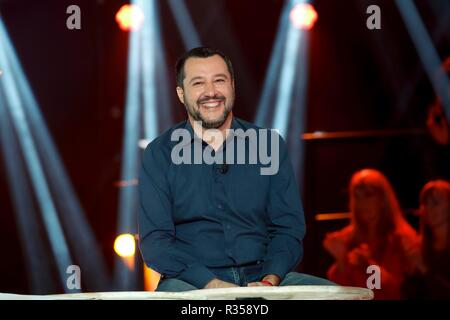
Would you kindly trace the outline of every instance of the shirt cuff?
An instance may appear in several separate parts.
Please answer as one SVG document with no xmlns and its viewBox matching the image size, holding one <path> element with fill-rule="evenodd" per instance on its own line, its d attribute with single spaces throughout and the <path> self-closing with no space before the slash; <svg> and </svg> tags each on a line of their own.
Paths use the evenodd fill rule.
<svg viewBox="0 0 450 320">
<path fill-rule="evenodd" d="M 204 265 L 195 264 L 193 265 L 189 265 L 187 269 L 182 272 L 177 278 L 181 280 L 191 284 L 199 289 L 203 288 L 212 280 L 217 276 L 208 269 Z"/>
<path fill-rule="evenodd" d="M 281 261 L 271 260 L 267 260 L 269 261 L 264 261 L 264 264 L 263 269 L 261 274 L 263 279 L 266 275 L 273 274 L 279 276 L 281 280 L 282 281 L 289 271 L 290 271 L 286 265 L 286 264 Z"/>
</svg>

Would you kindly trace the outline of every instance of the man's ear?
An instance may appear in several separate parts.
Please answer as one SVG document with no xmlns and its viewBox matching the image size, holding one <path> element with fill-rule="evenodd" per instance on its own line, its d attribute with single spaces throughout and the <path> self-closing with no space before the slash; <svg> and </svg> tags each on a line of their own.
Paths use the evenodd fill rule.
<svg viewBox="0 0 450 320">
<path fill-rule="evenodd" d="M 183 88 L 182 88 L 178 86 L 177 85 L 176 89 L 178 97 L 181 103 L 184 104 L 184 92 Z"/>
</svg>

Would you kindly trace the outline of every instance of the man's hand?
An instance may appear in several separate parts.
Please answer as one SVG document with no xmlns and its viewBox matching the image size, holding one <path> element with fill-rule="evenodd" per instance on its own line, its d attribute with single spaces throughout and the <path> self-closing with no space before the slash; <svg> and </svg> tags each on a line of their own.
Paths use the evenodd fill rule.
<svg viewBox="0 0 450 320">
<path fill-rule="evenodd" d="M 278 286 L 281 281 L 281 279 L 279 276 L 272 274 L 268 274 L 270 275 L 266 275 L 262 280 L 263 281 L 271 283 L 271 285 L 267 283 L 261 282 L 254 282 L 248 283 L 249 288 L 250 287 L 257 286 Z"/>
<path fill-rule="evenodd" d="M 230 288 L 239 287 L 238 285 L 220 280 L 218 279 L 212 279 L 204 288 L 204 289 L 221 288 Z"/>
</svg>

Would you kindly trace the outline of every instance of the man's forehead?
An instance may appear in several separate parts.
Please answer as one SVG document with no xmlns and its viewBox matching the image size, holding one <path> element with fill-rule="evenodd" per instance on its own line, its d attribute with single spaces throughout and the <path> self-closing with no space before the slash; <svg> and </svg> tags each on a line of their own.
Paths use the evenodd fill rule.
<svg viewBox="0 0 450 320">
<path fill-rule="evenodd" d="M 229 74 L 227 66 L 225 61 L 218 55 L 216 55 L 209 57 L 205 58 L 197 57 L 191 57 L 186 60 L 184 68 L 185 70 L 185 74 L 186 78 L 191 77 L 198 76 L 202 74 L 224 74 L 228 75 Z"/>
</svg>

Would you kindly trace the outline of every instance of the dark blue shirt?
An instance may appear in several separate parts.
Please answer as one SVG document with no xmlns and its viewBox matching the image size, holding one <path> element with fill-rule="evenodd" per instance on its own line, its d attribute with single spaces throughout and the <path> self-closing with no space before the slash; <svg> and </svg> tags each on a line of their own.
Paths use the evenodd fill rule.
<svg viewBox="0 0 450 320">
<path fill-rule="evenodd" d="M 270 166 L 259 162 L 251 164 L 247 157 L 246 164 L 237 164 L 235 151 L 234 164 L 175 164 L 171 159 L 172 150 L 176 145 L 191 148 L 193 153 L 195 143 L 200 143 L 202 150 L 210 147 L 194 135 L 192 127 L 188 120 L 168 130 L 149 144 L 143 155 L 139 186 L 140 205 L 139 222 L 139 244 L 144 261 L 151 268 L 169 278 L 177 278 L 202 289 L 209 281 L 216 277 L 210 268 L 239 266 L 263 261 L 262 275 L 275 274 L 282 278 L 300 262 L 303 252 L 302 242 L 305 232 L 305 222 L 298 189 L 293 171 L 284 141 L 277 135 L 279 143 L 279 171 L 272 175 L 262 175 L 260 168 Z M 248 155 L 251 141 L 248 136 L 236 133 L 230 135 L 215 155 L 227 151 L 233 138 L 236 149 L 239 141 L 244 144 Z M 185 128 L 193 138 L 180 145 L 181 140 L 171 141 L 174 129 Z M 239 119 L 233 118 L 231 129 L 256 130 L 260 128 Z M 271 152 L 271 145 L 269 137 L 267 144 Z"/>
</svg>

